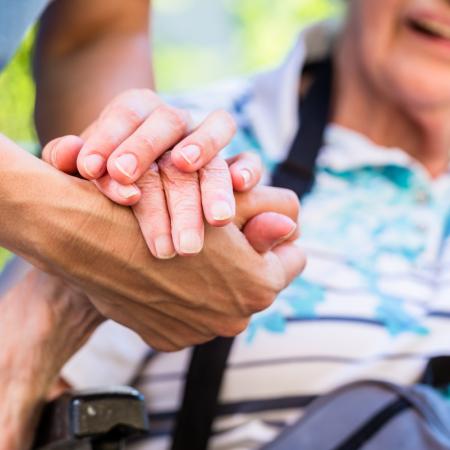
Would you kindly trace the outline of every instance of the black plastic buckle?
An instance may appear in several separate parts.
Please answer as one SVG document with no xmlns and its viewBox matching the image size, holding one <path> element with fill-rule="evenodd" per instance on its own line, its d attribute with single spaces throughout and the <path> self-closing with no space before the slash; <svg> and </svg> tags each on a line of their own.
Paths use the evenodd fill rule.
<svg viewBox="0 0 450 450">
<path fill-rule="evenodd" d="M 127 387 L 116 387 L 105 390 L 77 391 L 65 394 L 45 407 L 38 429 L 34 446 L 34 450 L 123 450 L 126 440 L 146 434 L 149 429 L 148 419 L 142 394 L 137 390 Z"/>
</svg>

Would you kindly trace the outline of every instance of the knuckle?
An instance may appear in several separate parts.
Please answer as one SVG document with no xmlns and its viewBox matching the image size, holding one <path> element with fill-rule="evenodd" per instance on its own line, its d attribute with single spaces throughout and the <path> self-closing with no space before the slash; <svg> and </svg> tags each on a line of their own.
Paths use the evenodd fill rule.
<svg viewBox="0 0 450 450">
<path fill-rule="evenodd" d="M 280 292 L 285 289 L 288 285 L 287 275 L 284 270 L 281 270 L 276 273 L 274 272 L 273 271 L 272 276 L 270 279 L 270 289 L 269 287 L 272 297 L 272 303 L 276 299 Z"/>
<path fill-rule="evenodd" d="M 129 145 L 137 154 L 138 158 L 157 156 L 157 143 L 155 139 L 151 136 L 145 133 L 137 133 L 133 136 L 132 143 L 129 143 Z"/>
<path fill-rule="evenodd" d="M 159 168 L 167 172 L 169 170 L 176 167 L 174 165 L 172 162 L 171 151 L 166 151 L 168 152 L 163 153 L 158 159 L 157 163 Z"/>
<path fill-rule="evenodd" d="M 185 218 L 195 219 L 200 219 L 202 211 L 199 203 L 191 201 L 177 195 L 176 197 L 172 199 L 170 206 L 173 215 L 172 220 L 180 219 Z"/>
<path fill-rule="evenodd" d="M 199 176 L 197 172 L 191 173 L 183 173 L 172 163 L 171 152 L 166 152 L 159 158 L 157 163 L 160 170 L 160 174 L 162 181 L 165 190 L 170 193 L 170 191 L 183 193 L 183 197 L 185 200 L 197 198 L 195 196 L 200 193 L 199 182 Z"/>
<path fill-rule="evenodd" d="M 157 104 L 161 103 L 161 100 L 156 93 L 149 89 L 134 89 L 130 89 L 120 94 L 104 109 L 100 115 L 100 119 L 103 119 L 116 110 L 122 108 L 134 109 L 137 114 L 138 114 L 142 120 Z"/>
<path fill-rule="evenodd" d="M 190 112 L 187 110 L 175 108 L 184 121 L 186 125 L 186 133 L 191 132 L 194 128 L 194 121 L 192 116 Z"/>
<path fill-rule="evenodd" d="M 179 190 L 183 192 L 183 197 L 187 200 L 200 193 L 199 184 L 198 173 L 192 173 L 186 174 L 179 171 L 170 163 L 170 166 L 160 167 L 162 170 L 162 176 L 164 187 L 169 190 Z"/>
<path fill-rule="evenodd" d="M 225 321 L 220 326 L 218 331 L 220 336 L 227 337 L 234 337 L 245 331 L 249 323 L 250 318 L 233 318 Z"/>
<path fill-rule="evenodd" d="M 140 88 L 133 88 L 125 91 L 117 96 L 113 102 L 112 106 L 120 104 L 148 103 L 157 102 L 161 101 L 159 97 L 155 92 L 150 89 L 146 88 L 138 89 Z"/>
<path fill-rule="evenodd" d="M 243 315 L 250 317 L 255 314 L 265 310 L 272 305 L 278 294 L 284 287 L 283 282 L 285 280 L 280 280 L 279 271 L 274 271 L 267 267 L 263 272 L 253 277 L 252 287 L 253 285 L 252 295 L 246 295 L 241 303 L 240 307 Z"/>
<path fill-rule="evenodd" d="M 180 111 L 175 108 L 171 107 L 167 105 L 163 105 L 158 108 L 164 115 L 167 121 L 167 125 L 171 128 L 172 133 L 178 136 L 186 135 L 185 134 L 187 131 L 187 123 Z"/>
<path fill-rule="evenodd" d="M 157 93 L 156 94 L 153 90 L 146 88 L 142 88 L 144 89 L 131 89 L 130 92 L 133 95 L 140 98 L 141 99 L 148 102 L 160 102 L 161 100 Z"/>
<path fill-rule="evenodd" d="M 198 336 L 192 339 L 190 343 L 189 342 L 189 346 L 200 345 L 212 340 L 213 339 L 216 337 L 213 335 L 209 335 L 207 336 Z"/>
<path fill-rule="evenodd" d="M 215 156 L 205 167 L 206 170 L 211 171 L 222 172 L 229 173 L 229 170 L 228 165 L 224 159 L 220 156 Z"/>
<path fill-rule="evenodd" d="M 206 132 L 199 136 L 199 140 L 201 143 L 200 147 L 206 152 L 208 153 L 212 153 L 215 149 L 219 149 L 220 147 L 220 141 L 217 136 L 213 133 L 209 132 Z"/>
<path fill-rule="evenodd" d="M 234 134 L 237 130 L 237 125 L 236 121 L 232 115 L 227 111 L 223 109 L 218 109 L 215 113 L 220 120 L 222 120 L 229 130 L 231 134 Z"/>
<path fill-rule="evenodd" d="M 228 144 L 235 133 L 237 129 L 237 126 L 234 119 L 231 114 L 224 110 L 218 110 L 210 115 L 207 120 L 208 124 L 198 130 L 198 138 L 207 152 L 211 153 L 220 150 Z"/>
<path fill-rule="evenodd" d="M 123 121 L 131 127 L 136 128 L 142 123 L 143 119 L 142 115 L 136 110 L 129 106 L 124 104 L 118 103 L 112 107 L 111 111 L 111 115 L 119 117 L 121 121 Z"/>
<path fill-rule="evenodd" d="M 260 296 L 249 305 L 249 309 L 252 315 L 253 314 L 258 313 L 265 310 L 271 306 L 276 297 L 275 292 L 277 292 L 282 289 L 277 289 L 275 288 L 273 293 L 266 292 L 262 295 Z"/>
<path fill-rule="evenodd" d="M 143 194 L 158 191 L 163 191 L 163 188 L 159 173 L 150 169 L 142 175 L 140 179 L 136 183 L 141 190 Z"/>
<path fill-rule="evenodd" d="M 164 172 L 163 178 L 165 186 L 169 188 L 175 188 L 179 187 L 183 189 L 186 193 L 185 197 L 187 198 L 191 195 L 195 193 L 199 192 L 198 180 L 198 176 L 196 173 L 190 174 L 186 174 L 178 172 L 175 170 L 167 172 Z"/>
<path fill-rule="evenodd" d="M 204 343 L 214 338 L 214 335 L 205 335 L 195 331 L 191 328 L 186 329 L 181 329 L 177 334 L 173 335 L 173 331 L 170 336 L 159 337 L 155 340 L 154 338 L 149 338 L 148 342 L 154 350 L 161 352 L 166 352 L 171 353 L 180 351 L 188 347 Z"/>
<path fill-rule="evenodd" d="M 157 352 L 172 353 L 180 350 L 183 347 L 180 347 L 176 344 L 172 342 L 168 341 L 164 339 L 155 339 L 154 336 L 143 336 L 144 340 Z"/>
</svg>

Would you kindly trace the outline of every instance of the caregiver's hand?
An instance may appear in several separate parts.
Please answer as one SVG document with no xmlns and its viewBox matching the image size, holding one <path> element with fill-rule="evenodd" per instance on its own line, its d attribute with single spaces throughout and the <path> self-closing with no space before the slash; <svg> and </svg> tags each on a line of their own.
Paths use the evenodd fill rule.
<svg viewBox="0 0 450 450">
<path fill-rule="evenodd" d="M 187 346 L 205 342 L 217 336 L 233 336 L 246 329 L 251 315 L 268 307 L 278 295 L 304 267 L 305 259 L 300 249 L 292 242 L 297 228 L 294 220 L 298 214 L 298 200 L 292 192 L 282 189 L 266 187 L 257 187 L 249 193 L 237 194 L 237 215 L 234 223 L 221 228 L 207 227 L 204 252 L 192 258 L 178 257 L 169 261 L 143 261 L 142 247 L 135 238 L 137 229 L 126 229 L 116 235 L 127 237 L 127 242 L 116 241 L 113 245 L 118 258 L 126 261 L 121 270 L 111 273 L 116 284 L 121 284 L 128 291 L 126 295 L 133 299 L 127 301 L 116 293 L 113 298 L 109 286 L 104 286 L 105 293 L 90 295 L 91 300 L 102 314 L 132 328 L 158 351 L 175 351 Z M 111 227 L 103 240 L 113 242 L 114 231 Z M 125 216 L 120 218 L 119 230 L 126 221 Z M 153 279 L 152 288 L 148 287 L 148 277 Z M 130 252 L 130 245 L 134 250 L 130 256 L 126 257 Z M 251 241 L 246 235 L 252 236 Z"/>
<path fill-rule="evenodd" d="M 240 191 L 248 190 L 258 183 L 261 173 L 261 165 L 257 156 L 248 153 L 240 155 L 229 162 L 230 167 L 216 154 L 229 143 L 235 131 L 234 121 L 229 114 L 223 111 L 215 111 L 195 130 L 191 130 L 189 117 L 187 113 L 164 104 L 156 94 L 148 90 L 132 90 L 120 95 L 107 106 L 96 122 L 84 133 L 83 138 L 68 136 L 53 140 L 43 149 L 43 159 L 66 173 L 78 172 L 87 179 L 94 180 L 98 188 L 114 202 L 125 205 L 132 205 L 147 243 L 153 255 L 162 259 L 173 257 L 177 253 L 182 255 L 199 253 L 203 247 L 204 233 L 203 217 L 212 226 L 223 226 L 231 221 L 235 213 L 233 190 Z M 195 148 L 199 153 L 193 164 L 187 162 L 194 159 L 190 155 Z M 166 151 L 175 146 L 169 158 Z M 166 154 L 162 160 L 157 160 L 162 154 Z M 194 172 L 201 168 L 199 175 Z"/>
<path fill-rule="evenodd" d="M 46 271 L 62 276 L 87 294 L 100 313 L 133 329 L 157 349 L 174 350 L 207 340 L 217 335 L 230 336 L 238 333 L 245 328 L 252 314 L 269 306 L 277 296 L 303 268 L 305 260 L 299 248 L 291 243 L 281 244 L 263 254 L 256 251 L 246 237 L 248 233 L 262 234 L 273 241 L 263 251 L 290 237 L 295 228 L 299 205 L 297 197 L 292 192 L 281 189 L 258 187 L 248 193 L 238 194 L 238 222 L 219 228 L 207 228 L 204 252 L 192 258 L 178 257 L 168 261 L 161 261 L 152 257 L 140 232 L 139 226 L 131 210 L 113 203 L 103 196 L 92 183 L 63 174 L 44 162 L 32 156 L 4 137 L 0 136 L 0 146 L 4 164 L 0 165 L 0 216 L 2 225 L 0 245 L 10 249 Z M 273 213 L 283 214 L 274 217 Z"/>
<path fill-rule="evenodd" d="M 0 353 L 0 450 L 27 450 L 31 443 L 40 409 L 46 401 L 51 388 L 54 384 L 64 363 L 81 347 L 102 319 L 85 296 L 68 287 L 62 280 L 32 269 L 23 279 L 0 299 L 0 327 L 2 338 L 2 349 Z"/>
</svg>

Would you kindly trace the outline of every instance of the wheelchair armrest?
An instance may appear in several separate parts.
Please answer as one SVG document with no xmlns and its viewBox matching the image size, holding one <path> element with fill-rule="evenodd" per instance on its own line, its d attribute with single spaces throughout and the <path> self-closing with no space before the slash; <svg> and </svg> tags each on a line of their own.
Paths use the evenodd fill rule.
<svg viewBox="0 0 450 450">
<path fill-rule="evenodd" d="M 105 390 L 77 391 L 67 393 L 46 406 L 40 420 L 33 449 L 38 450 L 109 450 L 121 449 L 125 440 L 147 433 L 149 428 L 143 397 L 137 390 L 126 387 L 118 387 Z"/>
</svg>

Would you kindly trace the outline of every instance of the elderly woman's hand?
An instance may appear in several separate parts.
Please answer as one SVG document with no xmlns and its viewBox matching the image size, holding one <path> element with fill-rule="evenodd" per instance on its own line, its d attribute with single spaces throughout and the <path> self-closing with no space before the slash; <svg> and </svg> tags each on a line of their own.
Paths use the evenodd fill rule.
<svg viewBox="0 0 450 450">
<path fill-rule="evenodd" d="M 34 269 L 30 272 L 0 300 L 0 327 L 2 339 L 0 357 L 0 450 L 26 450 L 31 442 L 41 406 L 45 403 L 63 365 L 84 343 L 91 333 L 103 319 L 84 295 L 80 294 L 59 279 Z"/>
<path fill-rule="evenodd" d="M 245 153 L 231 160 L 227 163 L 216 154 L 231 141 L 235 131 L 234 121 L 226 111 L 217 111 L 211 114 L 193 131 L 191 127 L 189 115 L 184 111 L 168 106 L 154 93 L 148 90 L 132 90 L 124 93 L 111 102 L 93 125 L 81 137 L 68 136 L 54 140 L 44 148 L 43 158 L 57 168 L 67 173 L 78 173 L 87 179 L 94 180 L 98 188 L 114 202 L 124 205 L 132 205 L 148 246 L 155 257 L 166 259 L 178 254 L 183 255 L 199 253 L 203 247 L 204 235 L 204 216 L 209 225 L 224 226 L 233 219 L 235 212 L 233 189 L 241 192 L 251 189 L 260 181 L 261 165 L 257 155 Z M 171 155 L 166 152 L 173 148 Z"/>
</svg>

